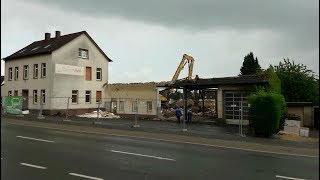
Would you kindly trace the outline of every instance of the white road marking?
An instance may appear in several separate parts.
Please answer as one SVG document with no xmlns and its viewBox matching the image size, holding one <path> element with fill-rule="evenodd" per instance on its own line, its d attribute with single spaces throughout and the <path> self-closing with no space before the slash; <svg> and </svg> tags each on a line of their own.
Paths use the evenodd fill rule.
<svg viewBox="0 0 320 180">
<path fill-rule="evenodd" d="M 39 166 L 31 164 L 25 163 L 19 163 L 22 165 L 36 168 L 43 169 L 48 169 L 45 167 Z"/>
<path fill-rule="evenodd" d="M 15 137 L 21 138 L 33 140 L 46 142 L 51 143 L 56 143 L 54 141 L 46 140 L 33 138 L 29 137 L 21 136 L 17 136 Z"/>
<path fill-rule="evenodd" d="M 176 160 L 168 158 L 154 156 L 141 154 L 134 153 L 121 151 L 111 150 L 110 151 L 112 152 L 126 154 L 139 156 L 152 158 L 159 159 L 163 160 L 176 161 Z"/>
<path fill-rule="evenodd" d="M 293 180 L 305 180 L 307 179 L 303 179 L 291 177 L 284 176 L 276 175 L 276 178 L 288 179 Z"/>
<path fill-rule="evenodd" d="M 62 128 L 47 127 L 34 125 L 29 125 L 16 123 L 10 122 L 6 122 L 4 123 L 15 125 L 24 126 L 41 128 L 58 130 L 63 131 L 75 132 L 79 133 L 96 134 L 114 136 L 118 137 L 135 138 L 142 139 L 153 140 L 169 142 L 187 144 L 196 145 L 212 147 L 229 149 L 233 149 L 246 151 L 262 153 L 276 154 L 279 155 L 296 156 L 300 157 L 319 158 L 319 156 L 309 155 L 298 154 L 288 153 L 284 153 L 272 151 L 267 151 L 251 149 L 244 148 L 240 148 L 228 146 L 215 145 L 211 144 L 198 143 L 185 141 L 180 141 L 164 139 L 156 138 L 145 137 L 137 136 L 125 135 L 110 133 L 105 133 L 88 131 L 78 130 L 73 130 Z"/>
<path fill-rule="evenodd" d="M 71 175 L 85 178 L 89 179 L 98 180 L 102 180 L 104 179 L 100 178 L 89 176 L 84 175 L 75 173 L 69 173 L 69 175 Z"/>
</svg>

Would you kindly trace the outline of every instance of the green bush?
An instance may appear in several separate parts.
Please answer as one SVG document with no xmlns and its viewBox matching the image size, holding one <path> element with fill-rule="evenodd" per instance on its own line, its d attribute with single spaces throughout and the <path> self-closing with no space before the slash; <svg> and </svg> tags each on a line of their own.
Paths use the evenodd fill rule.
<svg viewBox="0 0 320 180">
<path fill-rule="evenodd" d="M 280 120 L 281 120 L 285 105 L 285 101 L 283 96 L 280 94 L 274 92 L 270 92 L 260 91 L 248 97 L 248 100 L 251 105 L 250 106 L 249 118 L 251 122 L 250 122 L 254 129 L 254 133 L 259 136 L 271 137 L 274 133 L 275 135 L 279 130 Z"/>
</svg>

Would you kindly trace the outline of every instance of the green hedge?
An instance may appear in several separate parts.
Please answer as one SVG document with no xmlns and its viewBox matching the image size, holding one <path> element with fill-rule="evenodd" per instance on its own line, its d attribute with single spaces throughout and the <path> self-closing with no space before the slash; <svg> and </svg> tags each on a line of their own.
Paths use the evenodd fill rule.
<svg viewBox="0 0 320 180">
<path fill-rule="evenodd" d="M 282 116 L 284 110 L 285 105 L 285 101 L 284 97 L 280 94 L 274 92 L 270 92 L 260 91 L 248 97 L 248 100 L 250 104 L 250 109 L 249 116 L 250 122 L 254 129 L 255 134 L 259 136 L 271 137 L 274 133 L 275 135 L 279 130 L 280 120 Z"/>
</svg>

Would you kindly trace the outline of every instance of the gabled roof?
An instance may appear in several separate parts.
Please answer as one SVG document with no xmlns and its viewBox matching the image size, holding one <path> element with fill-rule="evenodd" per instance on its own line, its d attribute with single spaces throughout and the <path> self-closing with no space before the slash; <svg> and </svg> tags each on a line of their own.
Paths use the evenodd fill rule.
<svg viewBox="0 0 320 180">
<path fill-rule="evenodd" d="M 56 50 L 60 48 L 76 38 L 83 34 L 85 34 L 98 49 L 109 62 L 113 62 L 112 61 L 101 49 L 89 35 L 86 31 L 82 31 L 80 32 L 75 33 L 59 36 L 61 37 L 57 38 L 54 37 L 47 40 L 36 41 L 23 48 L 9 56 L 5 58 L 2 59 L 5 61 L 32 56 L 37 55 L 51 53 Z"/>
</svg>

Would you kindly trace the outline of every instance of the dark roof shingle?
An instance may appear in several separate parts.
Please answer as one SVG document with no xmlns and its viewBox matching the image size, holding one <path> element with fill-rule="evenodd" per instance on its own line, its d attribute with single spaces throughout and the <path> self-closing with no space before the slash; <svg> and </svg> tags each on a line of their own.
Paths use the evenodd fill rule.
<svg viewBox="0 0 320 180">
<path fill-rule="evenodd" d="M 83 34 L 87 35 L 87 36 L 95 45 L 99 50 L 106 58 L 109 62 L 113 62 L 112 61 L 100 48 L 95 42 L 89 35 L 86 31 L 83 31 L 75 33 L 60 36 L 60 38 L 54 38 L 56 37 L 51 38 L 48 40 L 44 40 L 36 41 L 23 48 L 9 56 L 8 56 L 2 59 L 6 61 L 21 58 L 29 56 L 39 55 L 42 54 L 51 53 L 56 50 L 65 45 L 79 36 Z"/>
</svg>

